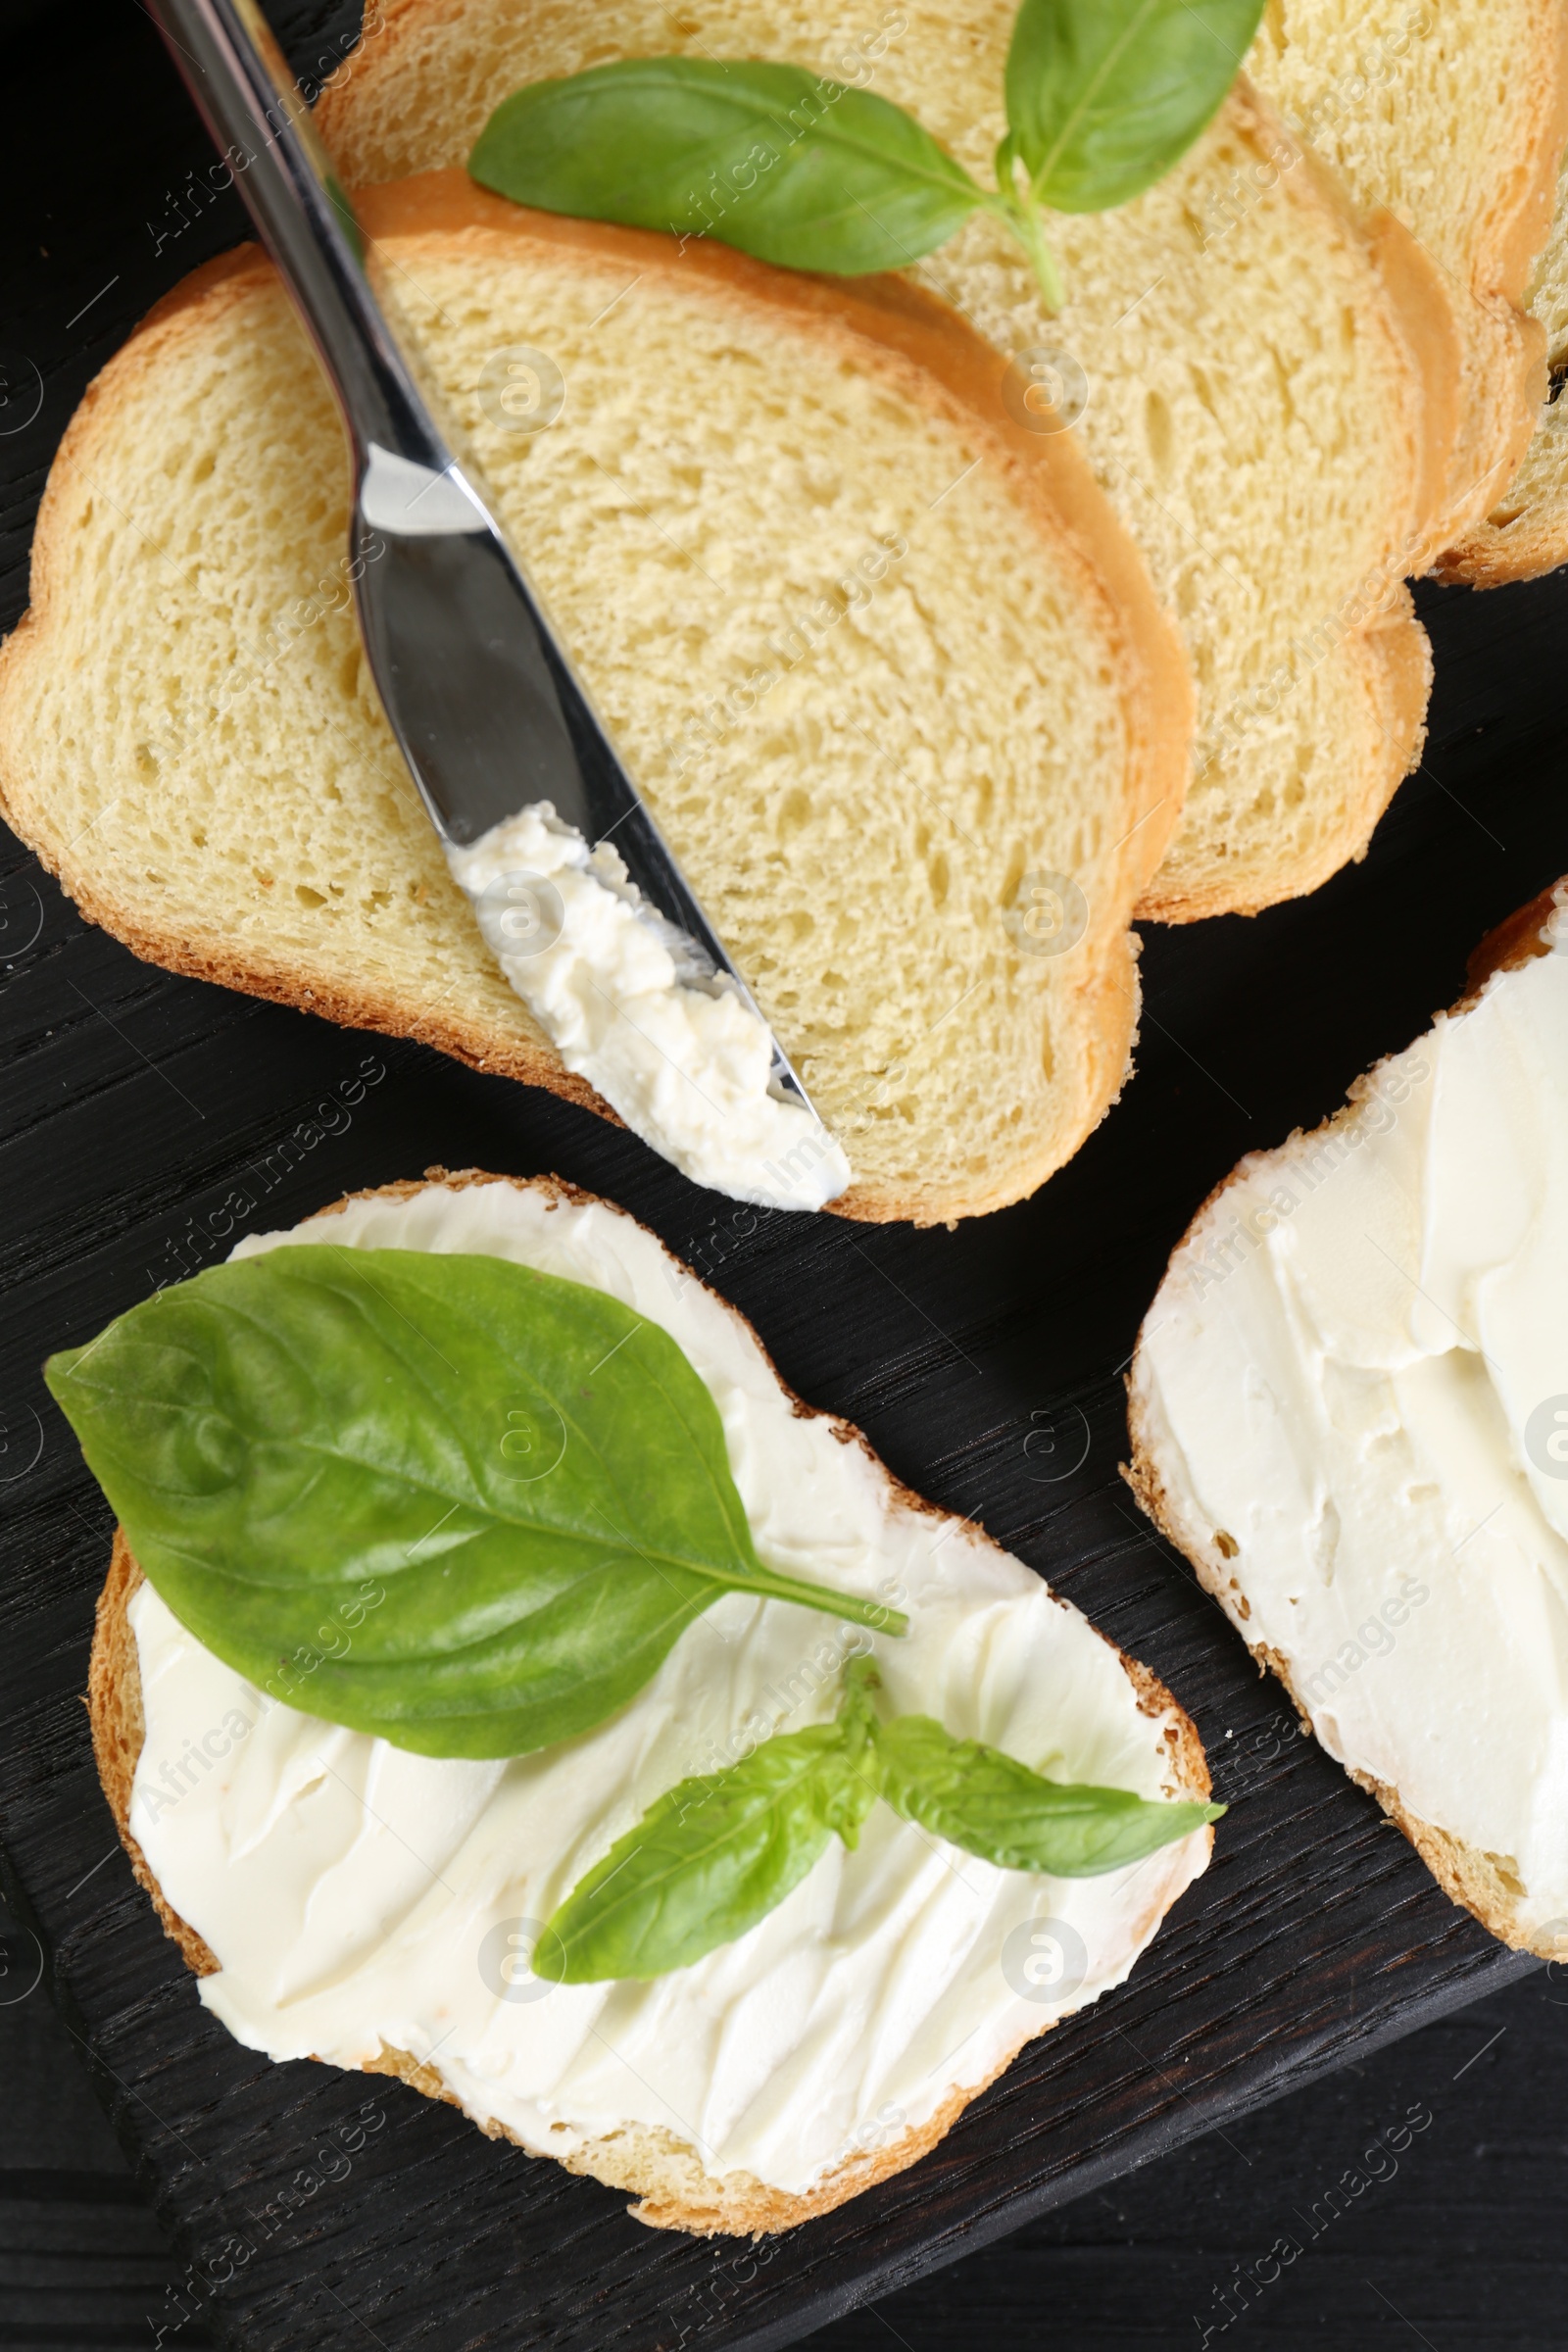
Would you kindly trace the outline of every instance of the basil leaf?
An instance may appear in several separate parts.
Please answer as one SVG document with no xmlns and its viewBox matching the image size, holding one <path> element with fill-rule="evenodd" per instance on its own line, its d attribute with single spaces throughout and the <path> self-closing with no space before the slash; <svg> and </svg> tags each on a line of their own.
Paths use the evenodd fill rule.
<svg viewBox="0 0 1568 2352">
<path fill-rule="evenodd" d="M 1136 1861 L 1221 1816 L 1225 1807 L 1197 1801 L 1153 1803 L 1119 1789 L 1049 1783 L 1006 1754 L 977 1741 L 956 1740 L 931 1718 L 911 1714 L 878 1727 L 874 1741 L 882 1794 L 901 1816 L 1000 1867 L 1064 1877 L 1095 1876 Z"/>
<path fill-rule="evenodd" d="M 842 1722 L 766 1740 L 746 1759 L 716 1775 L 687 1779 L 668 1790 L 582 1880 L 556 1912 L 535 1951 L 534 1969 L 558 1982 L 582 1983 L 617 1978 L 649 1979 L 688 1965 L 746 1933 L 787 1896 L 839 1835 L 852 1844 L 877 1793 L 874 1780 L 858 1770 Z"/>
<path fill-rule="evenodd" d="M 290 1704 L 429 1755 L 516 1755 L 585 1731 L 620 1707 L 649 1680 L 685 1627 L 725 1591 L 792 1600 L 856 1622 L 885 1624 L 882 1607 L 770 1571 L 758 1560 L 711 1395 L 675 1343 L 659 1327 L 599 1291 L 488 1256 L 293 1246 L 209 1270 L 120 1317 L 90 1346 L 52 1357 L 45 1374 L 147 1575 L 184 1626 L 225 1662 Z"/>
<path fill-rule="evenodd" d="M 472 177 L 505 197 L 548 211 L 698 237 L 707 234 L 764 261 L 795 269 L 854 274 L 901 267 L 940 246 L 987 197 L 957 163 L 903 110 L 872 94 L 787 65 L 672 56 L 612 63 L 518 89 L 492 114 L 467 162 Z"/>
<path fill-rule="evenodd" d="M 869 1658 L 850 1660 L 836 1722 L 763 1741 L 749 1757 L 713 1775 L 692 1777 L 671 1788 L 577 1885 L 553 1916 L 534 1955 L 534 1973 L 572 1983 L 660 1976 L 742 1936 L 784 1899 L 837 1836 L 852 1849 L 879 1791 L 871 1751 L 876 1722 L 871 1694 L 880 1681 Z"/>
<path fill-rule="evenodd" d="M 1036 201 L 1066 213 L 1098 212 L 1123 204 L 1154 183 L 1175 164 L 1215 114 L 1235 78 L 1261 18 L 1264 0 L 1024 0 L 1014 24 L 1004 82 L 1009 136 L 1004 150 L 1022 159 Z"/>
<path fill-rule="evenodd" d="M 870 1807 L 883 1795 L 904 1818 L 1001 1866 L 1063 1876 L 1094 1876 L 1135 1861 L 1224 1813 L 1225 1807 L 1194 1802 L 1152 1804 L 1120 1790 L 1051 1785 L 994 1747 L 955 1740 L 934 1720 L 913 1715 L 879 1725 L 873 1699 L 880 1679 L 873 1663 L 863 1656 L 850 1660 L 837 1721 L 765 1741 L 743 1761 L 716 1774 L 688 1778 L 666 1791 L 578 1883 L 548 1923 L 533 1958 L 534 1973 L 564 1984 L 652 1978 L 690 1964 L 752 1929 L 802 1881 L 836 1836 L 853 1850 Z"/>
</svg>

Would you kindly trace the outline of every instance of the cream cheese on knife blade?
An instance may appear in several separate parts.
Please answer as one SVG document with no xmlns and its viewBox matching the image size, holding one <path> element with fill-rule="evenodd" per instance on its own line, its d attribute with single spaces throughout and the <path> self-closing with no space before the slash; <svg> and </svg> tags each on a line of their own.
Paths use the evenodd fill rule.
<svg viewBox="0 0 1568 2352">
<path fill-rule="evenodd" d="M 510 983 L 543 1027 L 569 1070 L 587 1079 L 636 1134 L 695 1181 L 736 1199 L 782 1208 L 818 1209 L 849 1187 L 853 1173 L 841 1147 L 808 1109 L 769 1092 L 772 1046 L 767 1027 L 728 981 L 699 986 L 683 968 L 683 935 L 646 905 L 610 844 L 590 851 L 583 836 L 541 802 L 501 822 L 469 848 L 447 847 L 448 866 L 473 906 L 481 930 Z"/>
<path fill-rule="evenodd" d="M 1492 977 L 1480 999 L 1374 1072 L 1346 1120 L 1248 1161 L 1194 1226 L 1150 1312 L 1133 1374 L 1133 1417 L 1145 1473 L 1161 1487 L 1161 1517 L 1190 1548 L 1249 1642 L 1278 1655 L 1320 1740 L 1337 1758 L 1396 1791 L 1409 1812 L 1487 1855 L 1518 1902 L 1518 1926 L 1529 1935 L 1568 1919 L 1568 956 L 1562 915 L 1549 926 L 1556 950 Z"/>
<path fill-rule="evenodd" d="M 1202 1831 L 1104 1878 L 1067 1881 L 999 1870 L 876 1807 L 854 1853 L 835 1843 L 792 1894 L 752 1931 L 692 1966 L 651 1982 L 546 1985 L 526 1969 L 531 1938 L 577 1879 L 666 1787 L 742 1754 L 751 1741 L 832 1714 L 844 1658 L 869 1637 L 786 1605 L 729 1594 L 684 1635 L 655 1679 L 612 1721 L 561 1747 L 505 1763 L 425 1758 L 270 1701 L 194 1641 L 146 1584 L 131 1602 L 147 1718 L 129 1823 L 165 1894 L 220 1960 L 200 1998 L 249 2047 L 356 2066 L 389 2043 L 430 2063 L 469 2115 L 556 2157 L 628 2121 L 662 2128 L 694 2145 L 710 2174 L 740 2170 L 798 2193 L 846 2157 L 928 2120 L 955 2087 L 985 2082 L 1029 2034 L 1124 1980 L 1172 1901 L 1206 1866 L 1210 1835 Z M 1001 1744 L 1053 1777 L 1169 1794 L 1168 1718 L 1147 1714 L 1115 1650 L 1028 1569 L 968 1529 L 902 1501 L 879 1467 L 826 1419 L 799 1415 L 750 1332 L 632 1220 L 612 1209 L 493 1184 L 351 1204 L 341 1213 L 243 1245 L 237 1256 L 286 1242 L 486 1252 L 597 1286 L 674 1336 L 716 1398 L 734 1476 L 763 1561 L 906 1609 L 909 1635 L 875 1642 L 891 1708 L 939 1714 L 952 1732 Z"/>
</svg>

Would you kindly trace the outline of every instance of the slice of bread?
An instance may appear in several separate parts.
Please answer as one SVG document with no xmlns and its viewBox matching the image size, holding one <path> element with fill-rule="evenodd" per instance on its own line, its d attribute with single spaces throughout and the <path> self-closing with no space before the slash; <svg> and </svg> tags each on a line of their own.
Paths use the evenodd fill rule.
<svg viewBox="0 0 1568 2352">
<path fill-rule="evenodd" d="M 1248 69 L 1280 109 L 1294 132 L 1339 171 L 1362 207 L 1390 210 L 1410 229 L 1437 266 L 1463 344 L 1462 403 L 1446 496 L 1430 529 L 1432 553 L 1468 536 L 1503 499 L 1524 455 L 1544 391 L 1543 327 L 1524 308 L 1534 270 L 1548 237 L 1555 181 L 1568 124 L 1568 11 L 1559 0 L 1387 0 L 1370 10 L 1359 0 L 1269 0 Z M 1441 566 L 1447 576 L 1467 576 L 1455 556 Z"/>
<path fill-rule="evenodd" d="M 814 1411 L 784 1389 L 746 1320 L 670 1257 L 657 1239 L 613 1207 L 553 1178 L 520 1181 L 434 1168 L 424 1180 L 348 1197 L 319 1217 L 359 1219 L 353 1240 L 362 1246 L 437 1247 L 434 1197 L 501 1186 L 519 1200 L 597 1213 L 595 1242 L 618 1288 L 659 1319 L 665 1285 L 701 1300 L 706 1347 L 740 1388 L 763 1396 L 788 1422 L 823 1425 L 835 1464 L 847 1448 L 858 1493 L 868 1485 L 876 1514 L 930 1516 L 963 1544 L 924 1571 L 937 1594 L 973 1583 L 975 1607 L 993 1606 L 1020 1581 L 1016 1565 L 971 1526 L 959 1532 L 950 1516 L 902 1488 L 852 1426 Z M 651 2226 L 704 2233 L 776 2231 L 824 2212 L 914 2162 L 942 2137 L 972 2098 L 1052 2020 L 1035 2009 L 980 2082 L 954 2082 L 930 2114 L 902 2131 L 891 2127 L 832 2166 L 803 2193 L 789 2192 L 743 2172 L 713 2173 L 691 2143 L 670 2131 L 633 2122 L 579 2141 L 560 2161 L 641 2199 L 631 2211 Z M 87 1699 L 100 1778 L 132 1866 L 191 1970 L 204 1977 L 221 1965 L 202 1936 L 171 1904 L 130 1826 L 132 1784 L 147 1733 L 137 1641 L 126 1612 L 142 1579 L 122 1535 L 117 1534 L 108 1578 L 99 1600 Z M 1103 1727 L 1111 1747 L 1166 1796 L 1206 1797 L 1210 1784 L 1201 1744 L 1187 1715 L 1151 1672 L 1113 1648 L 1067 1603 L 1051 1607 L 1052 1642 L 1072 1652 L 1074 1678 L 1099 1675 L 1114 1698 L 1115 1726 Z M 1205 1868 L 1214 1833 L 1205 1828 L 1128 1872 L 1118 1944 L 1084 1961 L 1096 1984 L 1120 1982 L 1178 1895 Z M 363 2062 L 367 2070 L 400 2077 L 425 2095 L 462 2104 L 438 2069 L 385 2043 Z M 829 1496 L 840 1558 L 854 1557 L 856 1540 L 845 1546 L 842 1507 Z M 759 1498 L 777 1542 L 776 1499 L 764 1489 Z M 475 2118 L 491 2136 L 515 2137 L 497 2119 Z M 1071 1900 L 1069 1882 L 1049 1883 L 1065 1909 Z M 289 1238 L 310 1240 L 320 1219 L 310 1219 Z M 868 1910 L 880 1913 L 892 1890 L 885 1884 Z M 963 1954 L 945 1948 L 944 1966 L 956 1967 Z M 910 1580 L 908 1605 L 928 1597 Z M 447 1247 L 477 1247 L 469 1233 Z"/>
<path fill-rule="evenodd" d="M 1432 265 L 1391 218 L 1363 230 L 1336 187 L 1293 147 L 1270 109 L 1242 85 L 1196 148 L 1158 187 L 1119 212 L 1053 220 L 1067 295 L 1060 318 L 1046 318 L 1025 258 L 1004 229 L 982 217 L 916 271 L 1007 354 L 1046 351 L 1048 371 L 1084 405 L 1076 426 L 1101 484 L 1147 553 L 1158 591 L 1182 627 L 1199 695 L 1199 741 L 1187 816 L 1143 909 L 1168 921 L 1262 906 L 1311 889 L 1364 848 L 1380 813 L 1418 754 L 1429 680 L 1428 651 L 1400 582 L 1426 564 L 1424 531 L 1444 499 L 1457 411 L 1459 345 Z M 623 56 L 676 52 L 791 60 L 869 86 L 915 115 L 989 185 L 1014 0 L 916 0 L 864 24 L 782 0 L 701 0 L 675 11 L 655 0 L 601 0 L 570 10 L 547 0 L 389 0 L 371 36 L 325 89 L 317 120 L 351 186 L 464 161 L 491 109 L 515 86 Z"/>
<path fill-rule="evenodd" d="M 1215 1522 L 1171 1421 L 1170 1399 L 1180 1392 L 1202 1396 L 1204 1415 L 1225 1428 L 1228 1460 L 1254 1468 L 1257 1497 L 1271 1523 L 1298 1532 L 1289 1478 L 1257 1433 L 1274 1394 L 1268 1363 L 1242 1359 L 1224 1326 L 1224 1284 L 1267 1243 L 1262 1237 L 1297 1220 L 1323 1184 L 1353 1184 L 1369 1139 L 1402 1126 L 1418 1137 L 1427 1111 L 1414 1105 L 1415 1092 L 1432 1078 L 1414 1050 L 1381 1064 L 1352 1087 L 1346 1107 L 1313 1133 L 1297 1132 L 1281 1149 L 1249 1155 L 1203 1203 L 1178 1246 L 1145 1323 L 1128 1380 L 1132 1462 L 1123 1473 L 1146 1512 L 1191 1563 L 1256 1659 L 1282 1681 L 1301 1719 L 1407 1837 L 1445 1890 L 1505 1943 L 1559 1961 L 1568 1947 L 1568 1920 L 1548 1893 L 1530 1894 L 1514 1855 L 1483 1845 L 1418 1811 L 1391 1774 L 1374 1769 L 1372 1724 L 1384 1751 L 1411 1756 L 1418 1740 L 1444 1741 L 1462 1756 L 1474 1732 L 1433 1703 L 1415 1720 L 1408 1684 L 1372 1690 L 1348 1731 L 1340 1694 L 1372 1676 L 1388 1637 L 1384 1626 L 1359 1628 L 1366 1653 L 1348 1660 L 1326 1641 L 1312 1600 L 1333 1585 L 1337 1533 L 1320 1539 L 1318 1529 L 1343 1525 L 1345 1496 L 1323 1483 L 1308 1545 L 1319 1560 L 1310 1586 L 1282 1610 L 1251 1577 L 1248 1541 Z M 1467 993 L 1438 1024 L 1475 1008 L 1489 984 L 1562 946 L 1567 879 L 1517 912 L 1482 943 L 1469 963 Z M 1468 1624 L 1451 1566 L 1483 1527 L 1475 1527 L 1451 1548 L 1443 1543 L 1422 1563 L 1449 1649 L 1477 1676 L 1488 1624 Z M 1431 1494 L 1397 1448 L 1400 1433 L 1379 1426 L 1362 1447 L 1368 1466 L 1360 1509 L 1370 1515 L 1386 1489 L 1403 1481 L 1407 1496 Z M 1363 1191 L 1354 1225 L 1368 1227 L 1367 1279 L 1371 1291 L 1384 1276 L 1373 1250 L 1386 1260 L 1402 1295 L 1411 1278 L 1382 1243 L 1401 1228 L 1392 1220 L 1380 1240 L 1373 1196 Z M 1376 1379 L 1376 1357 L 1349 1345 L 1336 1374 L 1347 1389 Z M 1536 1801 L 1546 1804 L 1551 1758 L 1544 1747 L 1534 1758 Z M 1471 1413 L 1499 1414 L 1494 1396 Z M 1472 1572 L 1484 1587 L 1490 1568 L 1477 1559 Z M 1463 1458 L 1457 1431 L 1450 1431 L 1454 1457 Z"/>
<path fill-rule="evenodd" d="M 981 1213 L 1031 1193 L 1080 1146 L 1123 1084 L 1138 1004 L 1129 918 L 1177 818 L 1189 765 L 1191 697 L 1178 642 L 1072 438 L 1026 431 L 1001 402 L 1002 360 L 940 305 L 892 279 L 842 286 L 770 270 L 725 250 L 525 213 L 452 172 L 379 191 L 363 208 L 381 272 L 658 820 L 856 1171 L 841 1212 L 928 1223 Z M 490 957 L 397 754 L 366 670 L 346 580 L 348 469 L 327 390 L 268 263 L 247 247 L 187 279 L 93 384 L 56 458 L 36 533 L 32 610 L 0 659 L 0 804 L 85 912 L 152 960 L 365 1026 L 421 1038 L 468 1061 L 604 1107 L 560 1062 Z M 541 347 L 564 381 L 564 407 L 545 431 L 516 431 L 484 372 Z"/>
<path fill-rule="evenodd" d="M 1560 396 L 1568 375 L 1568 163 L 1558 178 L 1550 236 L 1537 266 L 1527 307 L 1544 333 L 1548 379 L 1547 393 L 1537 410 L 1534 432 L 1522 463 L 1507 489 L 1481 523 L 1439 563 L 1441 577 L 1484 587 L 1542 576 L 1568 561 L 1568 410 Z"/>
</svg>

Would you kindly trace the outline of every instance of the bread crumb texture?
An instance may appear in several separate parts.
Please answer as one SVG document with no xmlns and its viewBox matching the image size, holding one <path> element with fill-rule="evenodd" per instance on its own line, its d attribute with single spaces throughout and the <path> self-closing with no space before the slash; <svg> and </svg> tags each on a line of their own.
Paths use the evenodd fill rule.
<svg viewBox="0 0 1568 2352">
<path fill-rule="evenodd" d="M 1568 373 L 1568 171 L 1566 167 L 1558 178 L 1550 235 L 1532 281 L 1528 307 L 1544 334 L 1548 385 L 1536 413 L 1534 433 L 1518 472 L 1478 530 L 1445 561 L 1444 575 L 1486 587 L 1540 576 L 1568 562 L 1568 413 L 1561 396 Z"/>
<path fill-rule="evenodd" d="M 1249 65 L 1292 123 L 1344 177 L 1362 208 L 1386 207 L 1414 233 L 1440 270 L 1463 351 L 1462 408 L 1443 523 L 1447 539 L 1468 535 L 1506 492 L 1529 441 L 1542 392 L 1543 329 L 1523 310 L 1532 272 L 1547 237 L 1568 102 L 1564 49 L 1568 19 L 1558 0 L 1385 0 L 1370 9 L 1361 0 L 1270 0 Z"/>
<path fill-rule="evenodd" d="M 653 810 L 857 1171 L 848 1213 L 933 1221 L 983 1211 L 1033 1191 L 1090 1132 L 1123 1082 L 1137 1010 L 1130 914 L 1180 810 L 1191 712 L 1176 638 L 1076 450 L 1012 425 L 983 374 L 1001 362 L 925 297 L 864 297 L 770 272 L 710 245 L 681 265 L 672 241 L 528 215 L 449 174 L 368 207 L 383 278 Z M 269 267 L 247 252 L 188 280 L 94 384 L 56 461 L 36 544 L 33 610 L 0 667 L 0 783 L 8 815 L 88 912 L 155 960 L 432 1044 L 583 1100 L 486 954 L 391 738 L 364 663 L 347 580 L 348 468 L 328 392 Z M 520 431 L 492 383 L 517 348 L 547 353 L 564 382 L 562 413 L 546 431 Z M 1074 941 L 1045 955 L 1030 916 L 1055 877 L 1069 882 Z"/>
<path fill-rule="evenodd" d="M 1311 889 L 1364 849 L 1381 811 L 1419 752 L 1429 676 L 1425 644 L 1400 582 L 1426 564 L 1435 435 L 1451 428 L 1452 384 L 1436 269 L 1421 292 L 1394 291 L 1379 245 L 1244 82 L 1196 147 L 1156 188 L 1117 212 L 1051 220 L 1067 289 L 1064 311 L 1047 318 L 1025 258 L 1005 230 L 980 217 L 914 273 L 949 300 L 1005 355 L 1044 355 L 1048 380 L 1081 386 L 1082 413 L 1074 426 L 1102 489 L 1145 552 L 1160 598 L 1182 628 L 1199 701 L 1199 730 L 1187 814 L 1143 910 L 1165 920 L 1259 907 Z M 866 85 L 916 115 L 985 185 L 991 183 L 1013 0 L 960 0 L 885 12 L 860 34 L 788 0 L 698 0 L 675 15 L 654 0 L 608 0 L 589 11 L 541 0 L 389 0 L 378 33 L 327 87 L 318 120 L 350 185 L 463 162 L 492 108 L 515 86 L 625 56 L 671 53 L 788 59 Z"/>
</svg>

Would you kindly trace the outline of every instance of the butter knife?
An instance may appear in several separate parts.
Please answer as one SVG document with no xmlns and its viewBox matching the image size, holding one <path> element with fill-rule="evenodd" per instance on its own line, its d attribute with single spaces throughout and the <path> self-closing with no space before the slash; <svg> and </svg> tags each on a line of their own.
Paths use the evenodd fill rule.
<svg viewBox="0 0 1568 2352">
<path fill-rule="evenodd" d="M 689 974 L 727 977 L 765 1030 L 767 1025 L 668 848 L 474 482 L 452 453 L 368 279 L 365 239 L 285 61 L 254 0 L 145 0 L 215 143 L 234 166 L 234 182 L 310 335 L 346 421 L 355 476 L 350 567 L 367 658 L 388 720 L 432 821 L 445 843 L 462 850 L 524 808 L 545 801 L 592 846 L 611 841 L 645 901 L 696 949 L 682 959 Z M 812 1111 L 807 1093 L 771 1031 L 770 1091 Z"/>
</svg>

